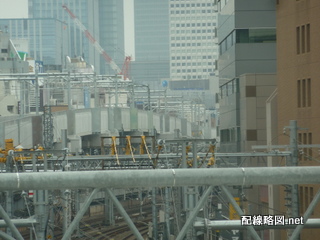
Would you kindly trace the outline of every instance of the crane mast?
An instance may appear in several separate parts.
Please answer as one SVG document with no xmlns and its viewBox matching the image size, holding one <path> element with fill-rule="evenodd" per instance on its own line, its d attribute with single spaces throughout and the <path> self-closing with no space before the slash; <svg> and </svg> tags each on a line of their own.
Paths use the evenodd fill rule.
<svg viewBox="0 0 320 240">
<path fill-rule="evenodd" d="M 106 52 L 91 34 L 87 29 L 73 13 L 66 5 L 62 5 L 62 6 L 68 13 L 75 23 L 88 39 L 90 42 L 95 48 L 103 57 L 107 63 L 109 63 L 111 67 L 115 72 L 117 74 L 123 75 L 122 71 L 121 70 L 118 66 Z"/>
</svg>

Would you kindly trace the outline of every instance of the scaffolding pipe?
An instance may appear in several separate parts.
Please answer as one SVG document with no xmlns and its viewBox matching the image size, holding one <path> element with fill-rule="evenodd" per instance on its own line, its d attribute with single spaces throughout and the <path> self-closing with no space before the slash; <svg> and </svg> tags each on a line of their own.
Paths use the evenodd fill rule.
<svg viewBox="0 0 320 240">
<path fill-rule="evenodd" d="M 182 240 L 186 234 L 189 229 L 190 231 L 190 228 L 199 211 L 202 207 L 205 202 L 210 194 L 213 188 L 211 185 L 206 191 L 197 204 L 195 208 L 191 211 L 189 216 L 180 232 L 177 237 L 176 240 Z"/>
<path fill-rule="evenodd" d="M 304 222 L 308 221 L 308 219 L 312 213 L 314 209 L 318 203 L 320 199 L 320 191 L 319 189 L 316 195 L 311 202 L 303 216 L 303 218 Z M 303 227 L 304 229 L 305 225 L 301 224 L 303 225 L 297 225 L 293 232 L 291 236 L 290 240 L 294 240 L 298 239 L 300 233 Z"/>
<path fill-rule="evenodd" d="M 30 189 L 34 190 L 49 189 L 73 189 L 96 188 L 118 188 L 161 187 L 170 186 L 174 187 L 187 186 L 199 186 L 212 185 L 216 186 L 227 185 L 261 185 L 272 184 L 276 185 L 289 184 L 320 184 L 320 166 L 314 166 L 310 167 L 270 167 L 234 168 L 178 169 L 133 170 L 101 171 L 61 172 L 12 173 L 0 174 L 0 191 L 11 190 L 26 190 Z"/>
<path fill-rule="evenodd" d="M 217 230 L 241 230 L 246 229 L 247 226 L 241 224 L 241 220 L 214 220 L 204 219 L 201 221 L 196 221 L 193 226 L 196 228 L 202 228 L 200 229 L 207 228 Z M 285 224 L 283 225 L 267 225 L 253 226 L 254 228 L 258 230 L 273 229 L 281 229 L 296 228 L 297 226 L 298 225 L 288 224 L 288 219 L 285 219 Z M 303 228 L 319 228 L 320 226 L 320 220 L 319 218 L 313 219 L 308 219 L 305 223 L 304 221 L 304 225 L 300 225 L 298 226 L 303 226 Z"/>
<path fill-rule="evenodd" d="M 130 218 L 126 211 L 116 197 L 112 192 L 110 189 L 106 189 L 106 193 L 110 196 L 109 197 L 115 205 L 119 212 L 123 217 L 124 219 L 127 223 L 129 227 L 132 231 L 136 238 L 136 239 L 140 240 L 144 240 L 140 233 Z"/>
<path fill-rule="evenodd" d="M 35 220 L 37 219 L 11 219 L 12 223 L 17 227 L 31 227 L 33 225 L 39 223 Z M 0 228 L 8 227 L 7 223 L 3 220 L 1 218 L 0 223 Z"/>
<path fill-rule="evenodd" d="M 12 222 L 10 218 L 5 211 L 1 205 L 0 206 L 0 217 L 3 218 L 3 219 L 6 223 L 12 232 L 15 237 L 19 240 L 23 240 L 23 238 L 20 233 L 16 227 Z"/>
<path fill-rule="evenodd" d="M 68 227 L 62 239 L 60 240 L 66 240 L 70 238 L 71 236 L 71 235 L 79 223 L 81 219 L 87 210 L 91 203 L 94 198 L 95 194 L 100 190 L 97 188 L 95 188 L 91 193 L 91 194 L 86 200 L 79 212 L 76 215 L 72 222 Z M 70 173 L 69 171 L 68 173 Z"/>
<path fill-rule="evenodd" d="M 15 240 L 15 238 L 11 237 L 11 236 L 4 232 L 0 231 L 0 238 L 4 240 Z"/>
</svg>

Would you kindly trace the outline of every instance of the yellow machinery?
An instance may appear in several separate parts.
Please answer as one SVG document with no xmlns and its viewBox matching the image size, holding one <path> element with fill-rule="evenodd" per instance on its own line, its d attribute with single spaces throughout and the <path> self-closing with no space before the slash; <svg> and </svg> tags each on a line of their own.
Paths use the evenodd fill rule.
<svg viewBox="0 0 320 240">
<path fill-rule="evenodd" d="M 1 149 L 0 147 L 0 162 L 1 162 L 5 163 L 7 160 L 8 154 L 9 156 L 9 151 L 20 152 L 24 150 L 21 146 L 21 148 L 15 148 L 13 143 L 13 139 L 5 139 L 5 149 Z M 28 156 L 22 156 L 22 154 L 18 154 L 20 155 L 13 160 L 18 161 L 24 161 L 22 160 L 32 159 L 32 155 Z M 45 150 L 40 146 L 36 149 L 39 151 Z M 39 156 L 38 159 L 43 159 L 43 157 Z M 31 149 L 29 150 L 34 151 L 34 149 Z"/>
<path fill-rule="evenodd" d="M 207 167 L 209 168 L 210 167 L 214 165 L 215 163 L 214 153 L 215 149 L 215 145 L 210 145 L 209 152 L 213 153 L 212 154 L 212 155 L 208 161 Z"/>
<path fill-rule="evenodd" d="M 10 150 L 14 150 L 13 143 L 13 139 L 5 139 L 5 149 L 0 149 L 1 156 L 0 158 L 0 162 L 1 162 L 5 163 L 7 159 L 8 153 Z"/>
<path fill-rule="evenodd" d="M 132 143 L 132 139 L 135 138 L 140 138 L 139 154 L 148 154 L 149 159 L 152 160 L 146 141 L 146 137 L 151 137 L 153 142 L 154 142 L 154 136 L 147 136 L 141 135 L 143 136 L 121 136 L 101 137 L 101 153 L 105 155 L 104 144 L 104 139 L 111 139 L 110 150 L 110 154 L 116 156 L 116 159 L 119 166 L 120 164 L 119 157 L 119 153 L 117 147 L 117 139 L 125 138 L 126 139 L 126 143 L 122 149 L 125 155 L 131 155 L 134 163 L 135 162 L 136 162 L 134 154 L 136 150 L 133 146 Z"/>
</svg>

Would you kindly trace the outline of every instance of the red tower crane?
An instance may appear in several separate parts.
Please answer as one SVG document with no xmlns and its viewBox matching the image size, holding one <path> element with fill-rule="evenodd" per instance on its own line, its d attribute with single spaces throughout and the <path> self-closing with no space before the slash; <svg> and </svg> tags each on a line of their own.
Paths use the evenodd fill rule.
<svg viewBox="0 0 320 240">
<path fill-rule="evenodd" d="M 123 75 L 124 80 L 130 79 L 128 77 L 129 69 L 129 65 L 131 60 L 131 56 L 126 56 L 123 66 L 121 70 L 118 66 L 106 52 L 91 34 L 87 29 L 81 22 L 66 5 L 62 5 L 62 6 L 68 13 L 75 23 L 88 39 L 89 41 L 95 48 L 103 57 L 105 61 L 109 64 L 116 74 Z"/>
</svg>

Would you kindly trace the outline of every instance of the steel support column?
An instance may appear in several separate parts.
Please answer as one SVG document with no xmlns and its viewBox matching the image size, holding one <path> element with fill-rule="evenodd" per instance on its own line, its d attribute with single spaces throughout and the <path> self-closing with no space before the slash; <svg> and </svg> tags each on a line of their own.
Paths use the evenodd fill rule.
<svg viewBox="0 0 320 240">
<path fill-rule="evenodd" d="M 169 187 L 165 187 L 165 215 L 166 229 L 167 239 L 170 239 L 170 204 L 169 200 L 170 198 L 169 191 L 170 191 Z"/>
<path fill-rule="evenodd" d="M 156 240 L 158 239 L 158 233 L 157 229 L 158 225 L 157 216 L 158 215 L 157 212 L 157 208 L 156 203 L 157 205 L 156 198 L 156 188 L 152 188 L 152 221 L 153 235 L 153 239 Z"/>
<path fill-rule="evenodd" d="M 4 240 L 16 240 L 16 239 L 4 232 L 0 231 L 0 238 Z"/>
<path fill-rule="evenodd" d="M 79 212 L 77 213 L 75 217 L 71 223 L 68 227 L 62 239 L 60 240 L 66 240 L 70 238 L 77 225 L 78 225 L 81 219 L 87 210 L 91 203 L 94 198 L 95 194 L 100 190 L 96 188 L 96 189 L 93 190 L 90 195 L 86 200 Z"/>
<path fill-rule="evenodd" d="M 112 201 L 111 201 L 109 196 L 106 190 L 104 191 L 105 195 L 105 222 L 106 224 L 114 226 L 115 225 L 114 212 L 114 206 Z"/>
<path fill-rule="evenodd" d="M 176 240 L 182 240 L 191 226 L 199 211 L 207 199 L 211 192 L 213 188 L 211 185 L 205 192 L 197 204 L 195 208 L 191 211 L 189 216 L 180 232 L 177 237 Z"/>
<path fill-rule="evenodd" d="M 303 216 L 304 223 L 306 223 L 308 219 L 312 213 L 312 212 L 318 203 L 320 199 L 320 188 L 317 193 L 311 202 Z M 292 233 L 290 240 L 294 240 L 298 239 L 300 233 L 302 229 L 303 229 L 305 225 L 303 224 L 297 226 Z"/>
<path fill-rule="evenodd" d="M 138 230 L 121 204 L 115 196 L 110 189 L 106 189 L 106 191 L 108 194 L 110 198 L 113 202 L 117 208 L 119 212 L 123 217 L 124 219 L 127 223 L 129 227 L 132 231 L 137 239 L 140 240 L 144 240 L 144 238 L 143 238 Z M 63 238 L 62 240 L 64 240 Z"/>
<path fill-rule="evenodd" d="M 234 208 L 238 214 L 239 216 L 244 215 L 243 211 L 242 210 L 226 187 L 225 186 L 221 186 L 222 191 L 223 191 Z M 254 226 L 247 226 L 247 228 L 251 234 L 254 239 L 257 240 L 261 240 L 261 239 L 253 227 Z"/>
</svg>

